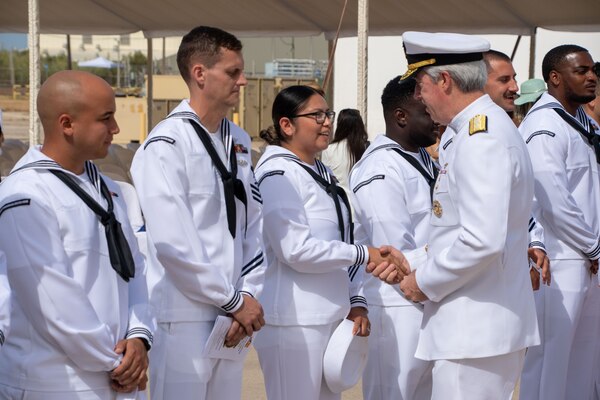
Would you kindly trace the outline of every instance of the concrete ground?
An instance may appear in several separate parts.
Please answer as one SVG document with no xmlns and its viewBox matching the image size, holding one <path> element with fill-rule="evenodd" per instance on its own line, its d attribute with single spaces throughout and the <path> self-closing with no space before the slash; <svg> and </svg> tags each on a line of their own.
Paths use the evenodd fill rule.
<svg viewBox="0 0 600 400">
<path fill-rule="evenodd" d="M 242 394 L 242 400 L 266 400 L 263 377 L 258 360 L 257 354 L 253 348 L 245 361 Z M 350 390 L 346 391 L 342 394 L 342 400 L 358 400 L 362 399 L 362 388 L 360 383 Z"/>
</svg>

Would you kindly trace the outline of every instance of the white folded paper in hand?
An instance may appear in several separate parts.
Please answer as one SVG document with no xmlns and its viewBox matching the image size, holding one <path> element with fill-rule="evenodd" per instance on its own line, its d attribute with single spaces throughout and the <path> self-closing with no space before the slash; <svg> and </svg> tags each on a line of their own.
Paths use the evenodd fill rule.
<svg viewBox="0 0 600 400">
<path fill-rule="evenodd" d="M 252 341 L 252 337 L 246 336 L 234 347 L 229 348 L 225 346 L 225 338 L 233 320 L 232 318 L 224 316 L 218 316 L 216 320 L 212 331 L 207 341 L 203 352 L 203 356 L 210 358 L 226 359 L 231 360 L 243 360 L 248 352 Z"/>
</svg>

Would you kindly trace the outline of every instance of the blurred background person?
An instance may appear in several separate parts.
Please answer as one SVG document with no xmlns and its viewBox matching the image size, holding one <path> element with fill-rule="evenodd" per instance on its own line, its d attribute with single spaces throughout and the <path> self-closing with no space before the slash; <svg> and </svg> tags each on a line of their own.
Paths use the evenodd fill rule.
<svg viewBox="0 0 600 400">
<path fill-rule="evenodd" d="M 355 109 L 342 109 L 339 114 L 333 139 L 328 147 L 323 151 L 321 159 L 325 165 L 331 168 L 341 187 L 348 193 L 348 176 L 351 169 L 357 161 L 361 158 L 367 147 L 368 143 L 368 135 L 359 111 Z"/>
<path fill-rule="evenodd" d="M 597 85 L 595 95 L 596 93 L 596 98 L 583 106 L 585 112 L 588 116 L 590 120 L 591 124 L 594 129 L 596 134 L 600 135 L 600 85 Z M 596 62 L 595 65 L 594 70 L 597 76 L 600 78 L 600 62 Z"/>
</svg>

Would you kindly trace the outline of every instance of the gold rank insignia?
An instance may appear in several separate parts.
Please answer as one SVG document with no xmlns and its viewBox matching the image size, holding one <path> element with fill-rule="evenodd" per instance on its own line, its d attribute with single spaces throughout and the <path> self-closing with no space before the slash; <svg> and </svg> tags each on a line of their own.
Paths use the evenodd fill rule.
<svg viewBox="0 0 600 400">
<path fill-rule="evenodd" d="M 432 206 L 432 210 L 434 215 L 439 218 L 441 217 L 443 213 L 443 209 L 441 204 L 438 200 L 434 200 Z"/>
<path fill-rule="evenodd" d="M 469 135 L 472 135 L 480 132 L 484 132 L 487 131 L 487 117 L 488 116 L 479 114 L 470 119 L 469 124 Z"/>
</svg>

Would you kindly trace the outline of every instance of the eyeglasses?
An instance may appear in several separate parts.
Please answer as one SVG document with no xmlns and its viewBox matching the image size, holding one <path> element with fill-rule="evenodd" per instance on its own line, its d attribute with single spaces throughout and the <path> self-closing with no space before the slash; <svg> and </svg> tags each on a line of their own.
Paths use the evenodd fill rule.
<svg viewBox="0 0 600 400">
<path fill-rule="evenodd" d="M 304 117 L 309 117 L 314 119 L 318 124 L 322 124 L 325 123 L 325 118 L 329 118 L 330 121 L 334 121 L 336 113 L 333 111 L 326 111 L 328 112 L 320 111 L 316 111 L 309 113 L 296 115 L 289 117 L 291 118 Z"/>
</svg>

